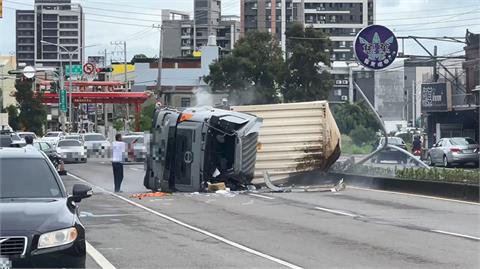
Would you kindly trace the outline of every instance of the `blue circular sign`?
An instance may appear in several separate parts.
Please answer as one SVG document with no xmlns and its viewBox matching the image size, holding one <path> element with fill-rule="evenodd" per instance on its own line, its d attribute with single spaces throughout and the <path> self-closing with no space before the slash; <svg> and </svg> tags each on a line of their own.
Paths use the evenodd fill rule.
<svg viewBox="0 0 480 269">
<path fill-rule="evenodd" d="M 398 51 L 398 44 L 397 39 L 393 33 L 393 32 L 384 26 L 378 25 L 371 25 L 361 30 L 357 35 L 354 47 L 355 54 L 360 64 L 368 68 L 375 69 L 383 69 L 393 63 Z"/>
</svg>

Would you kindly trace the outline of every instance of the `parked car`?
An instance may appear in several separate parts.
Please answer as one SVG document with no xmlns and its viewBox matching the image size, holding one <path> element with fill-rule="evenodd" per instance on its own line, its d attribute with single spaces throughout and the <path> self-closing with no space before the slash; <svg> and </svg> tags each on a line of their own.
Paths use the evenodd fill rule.
<svg viewBox="0 0 480 269">
<path fill-rule="evenodd" d="M 382 161 L 396 161 L 399 163 L 406 163 L 408 160 L 408 156 L 396 149 L 388 148 L 386 148 L 380 152 L 371 160 L 379 163 Z M 396 146 L 402 149 L 407 150 L 406 144 L 402 138 L 396 137 L 388 137 L 388 144 Z M 383 137 L 379 139 L 379 141 L 377 147 L 378 148 L 382 147 L 382 146 L 384 142 L 384 138 Z"/>
<path fill-rule="evenodd" d="M 68 139 L 63 139 L 58 142 L 56 149 L 56 151 L 62 158 L 62 159 L 65 163 L 80 162 L 87 162 L 87 158 L 86 151 L 82 142 L 78 140 Z"/>
<path fill-rule="evenodd" d="M 19 137 L 16 133 L 8 131 L 0 131 L 0 147 L 21 147 L 25 146 L 25 141 Z"/>
<path fill-rule="evenodd" d="M 477 167 L 479 164 L 479 144 L 472 139 L 467 137 L 454 137 L 452 138 L 443 138 L 438 141 L 428 152 L 427 157 L 427 163 L 431 165 L 435 165 L 440 164 L 445 167 L 451 166 L 453 164 L 459 164 L 474 163 Z"/>
<path fill-rule="evenodd" d="M 0 148 L 0 171 L 2 171 L 2 180 L 0 180 L 0 242 L 2 263 L 11 263 L 13 268 L 30 268 L 34 267 L 61 268 L 84 268 L 86 258 L 85 229 L 79 218 L 78 203 L 83 199 L 91 196 L 91 187 L 79 184 L 73 186 L 72 196 L 68 194 L 60 177 L 46 155 L 40 151 L 11 148 Z"/>
<path fill-rule="evenodd" d="M 137 162 L 144 161 L 146 158 L 147 149 L 145 144 L 145 140 L 143 135 L 127 135 L 122 137 L 123 142 L 127 143 L 128 156 L 126 161 L 132 161 Z"/>
<path fill-rule="evenodd" d="M 86 134 L 81 134 L 82 137 L 87 151 L 87 157 L 105 157 L 109 156 L 110 153 L 109 153 L 111 146 L 110 142 L 101 134 L 97 133 L 84 133 Z"/>
<path fill-rule="evenodd" d="M 37 135 L 33 132 L 17 132 L 17 135 L 24 141 L 25 141 L 25 137 L 28 136 L 34 137 L 33 138 L 34 140 L 38 139 Z"/>
<path fill-rule="evenodd" d="M 71 139 L 80 141 L 83 145 L 84 142 L 83 137 L 81 134 L 69 134 L 65 135 L 62 139 Z"/>
<path fill-rule="evenodd" d="M 49 132 L 44 135 L 42 139 L 44 141 L 48 142 L 54 146 L 55 148 L 59 140 L 63 138 L 64 134 L 63 132 L 59 131 L 55 131 L 53 132 Z"/>
<path fill-rule="evenodd" d="M 57 170 L 57 172 L 61 175 L 66 175 L 67 173 L 65 169 L 64 171 L 64 163 L 60 154 L 57 153 L 55 149 L 50 143 L 44 141 L 40 141 L 36 140 L 38 141 L 34 141 L 33 146 L 39 150 L 45 153 L 52 163 Z"/>
</svg>

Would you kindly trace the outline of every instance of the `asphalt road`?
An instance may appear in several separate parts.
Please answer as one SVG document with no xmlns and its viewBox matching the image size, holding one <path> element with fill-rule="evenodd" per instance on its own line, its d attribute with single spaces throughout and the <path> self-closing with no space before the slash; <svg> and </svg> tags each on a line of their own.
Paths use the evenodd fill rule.
<svg viewBox="0 0 480 269">
<path fill-rule="evenodd" d="M 128 197 L 134 193 L 143 192 L 143 165 L 126 165 L 123 192 L 119 195 L 112 194 L 113 188 L 112 168 L 108 162 L 90 160 L 87 164 L 66 165 L 71 176 L 62 177 L 69 190 L 73 184 L 85 180 L 96 187 L 94 196 L 81 202 L 82 219 L 87 227 L 87 240 L 92 246 L 88 263 L 89 267 L 118 268 L 278 268 L 286 267 L 295 268 L 480 268 L 480 204 L 354 188 L 347 186 L 347 190 L 337 193 L 324 192 L 302 193 L 232 193 L 225 195 L 213 194 L 176 193 L 167 197 L 138 199 Z"/>
</svg>

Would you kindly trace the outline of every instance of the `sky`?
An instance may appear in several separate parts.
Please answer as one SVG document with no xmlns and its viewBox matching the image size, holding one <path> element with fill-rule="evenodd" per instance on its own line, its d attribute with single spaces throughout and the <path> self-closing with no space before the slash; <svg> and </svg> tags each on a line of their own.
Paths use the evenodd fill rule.
<svg viewBox="0 0 480 269">
<path fill-rule="evenodd" d="M 86 45 L 96 45 L 88 48 L 85 55 L 99 55 L 106 48 L 113 60 L 122 60 L 121 48 L 110 43 L 117 41 L 127 41 L 127 56 L 129 60 L 136 54 L 142 53 L 150 57 L 158 56 L 159 30 L 151 26 L 159 23 L 161 10 L 166 9 L 180 10 L 192 13 L 194 0 L 73 0 L 71 2 L 83 4 L 86 19 L 85 28 Z M 376 24 L 384 25 L 392 29 L 397 36 L 441 36 L 464 37 L 467 28 L 476 33 L 480 33 L 480 0 L 376 0 Z M 32 9 L 34 0 L 3 0 L 3 16 L 0 20 L 0 55 L 6 55 L 13 54 L 15 50 L 15 9 Z M 421 41 L 427 48 L 433 50 L 434 44 L 438 45 L 438 55 L 457 55 L 463 53 L 463 44 L 446 42 Z M 240 15 L 240 0 L 222 0 L 222 15 Z M 425 51 L 411 40 L 406 40 L 404 50 L 405 54 L 426 55 Z M 400 41 L 400 51 L 402 46 Z"/>
</svg>

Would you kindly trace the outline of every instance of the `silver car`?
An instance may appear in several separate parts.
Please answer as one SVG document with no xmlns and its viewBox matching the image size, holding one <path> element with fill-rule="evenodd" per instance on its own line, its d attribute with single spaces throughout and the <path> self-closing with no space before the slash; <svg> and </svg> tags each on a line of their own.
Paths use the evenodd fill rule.
<svg viewBox="0 0 480 269">
<path fill-rule="evenodd" d="M 105 158 L 110 156 L 111 144 L 102 134 L 96 133 L 85 133 L 80 135 L 82 136 L 87 152 L 87 157 L 101 158 Z"/>
<path fill-rule="evenodd" d="M 146 158 L 147 149 L 144 135 L 127 135 L 122 137 L 122 141 L 126 143 L 127 144 L 128 156 L 127 161 L 140 162 L 145 160 Z"/>
<path fill-rule="evenodd" d="M 58 142 L 56 149 L 57 152 L 62 158 L 65 163 L 80 162 L 87 162 L 87 159 L 86 150 L 82 143 L 78 140 L 68 139 L 63 139 Z"/>
<path fill-rule="evenodd" d="M 460 137 L 455 137 L 451 138 L 443 138 L 438 141 L 428 152 L 427 159 L 427 163 L 431 165 L 441 164 L 445 167 L 447 167 L 454 163 L 460 164 L 471 163 L 475 163 L 477 167 L 479 163 L 479 146 L 474 140 L 470 138 Z"/>
</svg>

